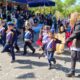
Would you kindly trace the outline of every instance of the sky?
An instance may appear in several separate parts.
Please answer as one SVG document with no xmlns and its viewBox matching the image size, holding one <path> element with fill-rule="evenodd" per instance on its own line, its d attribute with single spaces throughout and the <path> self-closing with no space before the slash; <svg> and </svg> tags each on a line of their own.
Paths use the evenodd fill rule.
<svg viewBox="0 0 80 80">
<path fill-rule="evenodd" d="M 77 5 L 79 3 L 80 5 L 80 0 L 77 0 Z"/>
<path fill-rule="evenodd" d="M 77 1 L 76 4 L 80 4 L 80 0 L 75 0 Z M 63 1 L 65 0 L 61 0 Z"/>
</svg>

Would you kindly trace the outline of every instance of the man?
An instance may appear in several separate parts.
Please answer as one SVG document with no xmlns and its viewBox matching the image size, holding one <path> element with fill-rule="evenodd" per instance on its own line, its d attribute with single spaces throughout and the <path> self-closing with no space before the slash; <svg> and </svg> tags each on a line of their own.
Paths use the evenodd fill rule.
<svg viewBox="0 0 80 80">
<path fill-rule="evenodd" d="M 13 40 L 14 36 L 14 33 L 12 32 L 14 25 L 12 22 L 8 22 L 8 29 L 6 35 L 6 43 L 4 47 L 2 52 L 10 52 L 11 56 L 12 56 L 12 60 L 11 63 L 15 62 L 15 57 L 13 44 L 14 42 L 14 38 Z"/>
<path fill-rule="evenodd" d="M 66 44 L 71 41 L 72 41 L 72 44 L 70 50 L 71 48 L 71 68 L 70 73 L 67 74 L 67 77 L 70 77 L 75 76 L 75 71 L 76 61 L 79 60 L 80 60 L 80 21 L 78 19 L 79 14 L 76 12 L 71 15 L 73 20 L 74 20 L 75 26 L 74 25 L 74 30 L 71 35 L 66 41 Z"/>
<path fill-rule="evenodd" d="M 34 26 L 35 26 L 34 21 L 35 15 L 32 15 L 29 20 L 29 21 L 31 28 Z"/>
</svg>

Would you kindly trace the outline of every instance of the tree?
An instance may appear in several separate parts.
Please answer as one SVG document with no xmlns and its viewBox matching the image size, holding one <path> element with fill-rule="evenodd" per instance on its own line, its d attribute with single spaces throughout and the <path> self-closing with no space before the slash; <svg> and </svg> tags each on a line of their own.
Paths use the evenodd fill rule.
<svg viewBox="0 0 80 80">
<path fill-rule="evenodd" d="M 43 8 L 41 8 L 41 10 L 38 8 L 37 9 L 35 8 L 33 9 L 36 12 L 36 10 L 38 10 L 38 12 L 43 13 L 45 12 L 45 13 L 49 13 L 51 11 L 51 13 L 55 13 L 56 11 L 59 11 L 60 13 L 63 14 L 65 17 L 72 13 L 72 12 L 77 11 L 80 12 L 80 5 L 79 4 L 75 5 L 77 0 L 64 0 L 63 2 L 62 0 L 52 0 L 55 1 L 56 5 L 54 7 L 49 7 L 47 8 L 47 7 L 43 7 Z M 44 9 L 45 8 L 45 9 Z M 45 10 L 45 11 L 44 11 Z"/>
</svg>

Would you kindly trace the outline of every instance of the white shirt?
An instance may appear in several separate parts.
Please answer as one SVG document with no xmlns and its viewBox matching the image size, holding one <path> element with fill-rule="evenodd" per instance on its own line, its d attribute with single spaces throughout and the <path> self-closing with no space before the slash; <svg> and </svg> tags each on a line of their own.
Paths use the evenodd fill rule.
<svg viewBox="0 0 80 80">
<path fill-rule="evenodd" d="M 34 21 L 32 17 L 31 19 L 30 17 L 29 22 L 31 26 L 32 28 L 34 24 Z"/>
<path fill-rule="evenodd" d="M 76 51 L 80 51 L 80 48 L 71 47 L 70 50 Z"/>
</svg>

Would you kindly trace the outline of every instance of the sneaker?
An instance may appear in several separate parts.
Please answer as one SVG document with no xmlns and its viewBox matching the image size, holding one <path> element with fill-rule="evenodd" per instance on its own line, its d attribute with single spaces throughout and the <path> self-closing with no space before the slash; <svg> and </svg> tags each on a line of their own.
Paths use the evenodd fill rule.
<svg viewBox="0 0 80 80">
<path fill-rule="evenodd" d="M 74 77 L 75 75 L 75 73 L 71 72 L 69 73 L 67 73 L 66 76 L 69 77 Z"/>
<path fill-rule="evenodd" d="M 33 55 L 35 52 L 35 48 L 32 53 Z"/>
<path fill-rule="evenodd" d="M 53 63 L 56 64 L 56 60 L 54 58 Z"/>
<path fill-rule="evenodd" d="M 51 66 L 47 69 L 50 70 L 52 69 Z"/>
<path fill-rule="evenodd" d="M 11 63 L 14 63 L 15 61 L 16 60 L 12 60 Z"/>
<path fill-rule="evenodd" d="M 47 56 L 44 57 L 47 59 Z"/>
</svg>

